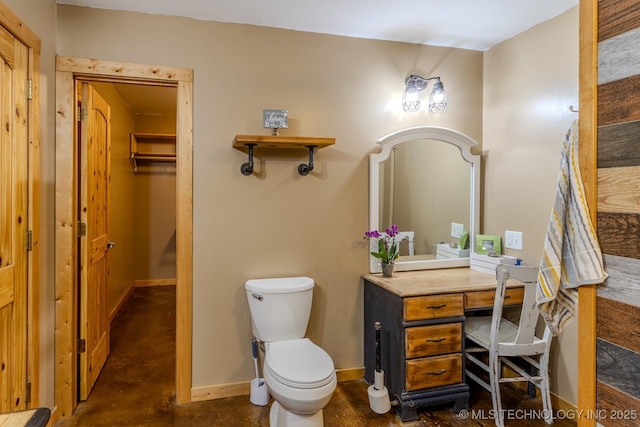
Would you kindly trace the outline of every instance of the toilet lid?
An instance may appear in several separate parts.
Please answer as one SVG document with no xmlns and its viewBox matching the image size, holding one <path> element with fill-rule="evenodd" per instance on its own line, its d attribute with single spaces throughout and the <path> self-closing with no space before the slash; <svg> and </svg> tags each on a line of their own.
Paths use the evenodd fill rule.
<svg viewBox="0 0 640 427">
<path fill-rule="evenodd" d="M 301 388 L 315 388 L 328 384 L 332 379 L 335 373 L 333 361 L 327 353 L 308 339 L 308 338 L 283 341 L 271 342 L 266 353 L 265 366 L 277 381 L 292 387 Z"/>
</svg>

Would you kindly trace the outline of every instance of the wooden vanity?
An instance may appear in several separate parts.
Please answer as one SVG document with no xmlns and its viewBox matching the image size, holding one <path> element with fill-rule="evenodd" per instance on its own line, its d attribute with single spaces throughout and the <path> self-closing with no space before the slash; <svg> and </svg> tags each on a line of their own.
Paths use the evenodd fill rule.
<svg viewBox="0 0 640 427">
<path fill-rule="evenodd" d="M 403 422 L 418 419 L 417 410 L 424 407 L 452 403 L 455 412 L 468 408 L 469 388 L 465 382 L 464 367 L 464 332 L 465 312 L 492 309 L 497 277 L 467 268 L 452 268 L 393 273 L 394 277 L 386 278 L 379 274 L 366 274 L 362 276 L 364 284 L 364 334 L 365 380 L 372 384 L 376 365 L 374 322 L 381 322 L 380 368 L 385 371 L 385 384 L 392 400 L 398 400 L 398 415 Z M 523 290 L 516 281 L 507 292 L 506 305 L 522 304 Z"/>
</svg>

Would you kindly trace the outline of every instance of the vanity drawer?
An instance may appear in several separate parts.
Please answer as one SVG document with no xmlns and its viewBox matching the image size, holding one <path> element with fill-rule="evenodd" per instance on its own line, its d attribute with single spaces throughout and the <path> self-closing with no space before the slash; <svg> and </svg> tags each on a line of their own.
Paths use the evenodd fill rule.
<svg viewBox="0 0 640 427">
<path fill-rule="evenodd" d="M 462 316 L 464 312 L 463 299 L 463 293 L 458 294 L 451 294 L 435 295 L 416 297 L 409 297 L 404 299 L 404 321 L 411 321 L 427 319 L 442 318 L 457 316 Z"/>
<path fill-rule="evenodd" d="M 478 309 L 493 308 L 494 302 L 495 292 L 494 290 L 484 291 L 465 292 L 465 309 Z M 524 288 L 521 287 L 517 288 L 511 288 L 506 290 L 505 295 L 504 306 L 522 304 L 524 296 Z"/>
<path fill-rule="evenodd" d="M 462 327 L 461 323 L 445 324 L 405 328 L 405 335 L 406 357 L 408 359 L 451 353 L 461 352 L 461 347 Z"/>
<path fill-rule="evenodd" d="M 416 390 L 454 384 L 462 382 L 462 354 L 453 354 L 444 356 L 437 356 L 406 361 L 406 391 Z"/>
</svg>

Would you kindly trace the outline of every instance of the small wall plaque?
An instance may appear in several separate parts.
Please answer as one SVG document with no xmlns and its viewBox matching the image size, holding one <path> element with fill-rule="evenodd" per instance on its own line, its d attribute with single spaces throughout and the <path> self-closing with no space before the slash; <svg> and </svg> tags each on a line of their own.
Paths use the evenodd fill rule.
<svg viewBox="0 0 640 427">
<path fill-rule="evenodd" d="M 263 114 L 264 128 L 281 129 L 288 128 L 288 110 L 284 110 L 264 109 Z"/>
</svg>

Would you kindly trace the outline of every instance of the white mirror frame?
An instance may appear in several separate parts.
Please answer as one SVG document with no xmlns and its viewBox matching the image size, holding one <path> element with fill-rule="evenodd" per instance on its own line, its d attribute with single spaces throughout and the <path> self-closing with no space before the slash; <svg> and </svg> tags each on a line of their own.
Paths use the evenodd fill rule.
<svg viewBox="0 0 640 427">
<path fill-rule="evenodd" d="M 369 230 L 375 230 L 379 228 L 379 163 L 385 160 L 389 157 L 392 148 L 396 145 L 407 141 L 419 139 L 437 140 L 452 144 L 458 147 L 464 160 L 470 163 L 471 167 L 470 182 L 470 222 L 469 239 L 471 252 L 475 246 L 475 236 L 480 230 L 479 222 L 480 210 L 480 186 L 481 160 L 480 156 L 471 153 L 471 148 L 478 145 L 476 141 L 461 133 L 446 128 L 427 126 L 422 126 L 400 130 L 389 134 L 376 141 L 382 148 L 381 152 L 370 154 L 369 187 Z M 400 261 L 395 262 L 395 271 L 406 271 L 445 268 L 461 267 L 470 266 L 470 258 L 461 258 L 457 259 L 439 259 Z M 371 273 L 381 272 L 381 266 L 380 261 L 369 254 Z M 370 252 L 377 252 L 377 243 L 373 238 L 370 242 Z"/>
</svg>

